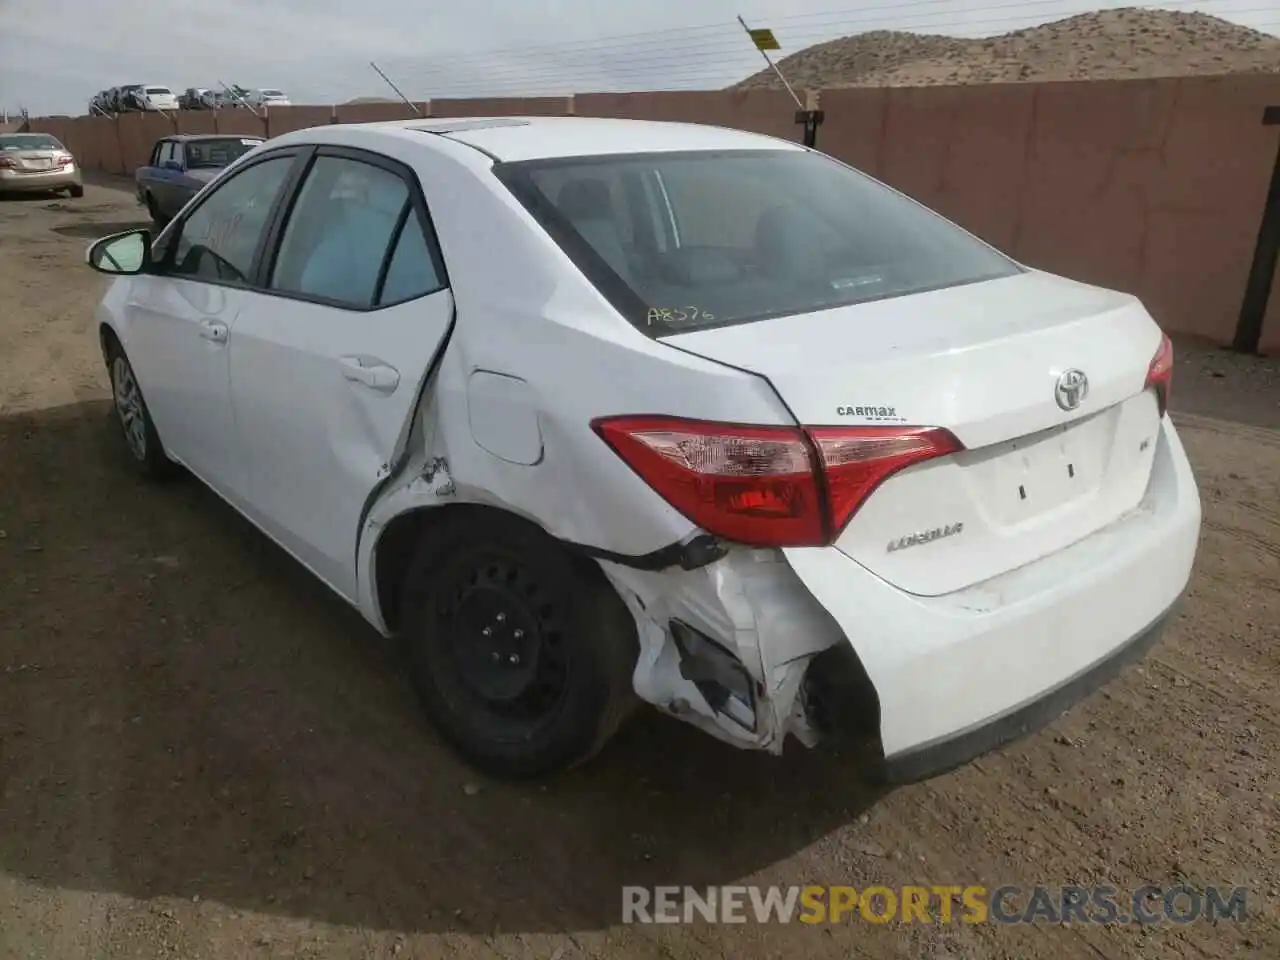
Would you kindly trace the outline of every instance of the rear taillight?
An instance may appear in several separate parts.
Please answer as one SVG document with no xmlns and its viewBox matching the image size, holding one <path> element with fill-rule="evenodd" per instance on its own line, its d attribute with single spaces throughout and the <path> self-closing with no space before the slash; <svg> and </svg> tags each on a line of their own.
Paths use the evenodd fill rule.
<svg viewBox="0 0 1280 960">
<path fill-rule="evenodd" d="M 2 153 L 0 153 L 0 168 L 12 168 L 16 166 L 15 161 L 10 157 L 6 156 Z"/>
<path fill-rule="evenodd" d="M 962 449 L 962 444 L 947 430 L 938 428 L 862 427 L 812 427 L 807 430 L 821 457 L 826 489 L 832 540 L 841 532 L 858 509 L 878 486 L 891 475 L 914 463 L 950 454 Z"/>
<path fill-rule="evenodd" d="M 73 158 L 71 154 L 67 152 L 62 152 L 55 155 L 55 162 L 59 165 L 64 166 L 73 163 Z"/>
<path fill-rule="evenodd" d="M 595 420 L 592 425 L 605 442 L 653 489 L 692 522 L 708 532 L 726 540 L 760 546 L 820 546 L 832 543 L 869 495 L 890 475 L 916 462 L 951 453 L 963 447 L 949 431 L 933 428 L 889 427 L 780 427 L 731 424 L 658 416 L 625 416 Z"/>
<path fill-rule="evenodd" d="M 1150 363 L 1145 383 L 1145 389 L 1154 389 L 1157 398 L 1159 414 L 1163 416 L 1168 406 L 1173 368 L 1173 351 L 1171 341 L 1167 335 L 1162 335 L 1161 343 Z"/>
</svg>

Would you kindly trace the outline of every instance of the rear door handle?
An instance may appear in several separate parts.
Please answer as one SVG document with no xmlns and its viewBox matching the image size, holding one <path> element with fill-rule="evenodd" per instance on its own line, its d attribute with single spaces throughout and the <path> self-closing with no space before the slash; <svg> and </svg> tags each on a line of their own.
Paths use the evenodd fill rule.
<svg viewBox="0 0 1280 960">
<path fill-rule="evenodd" d="M 395 368 L 376 358 L 353 356 L 344 356 L 339 358 L 344 378 L 350 381 L 359 383 L 379 392 L 391 394 L 398 386 L 401 377 Z"/>
<path fill-rule="evenodd" d="M 203 319 L 200 324 L 200 336 L 204 339 L 212 342 L 221 344 L 227 342 L 228 330 L 227 325 L 218 321 L 207 319 Z"/>
</svg>

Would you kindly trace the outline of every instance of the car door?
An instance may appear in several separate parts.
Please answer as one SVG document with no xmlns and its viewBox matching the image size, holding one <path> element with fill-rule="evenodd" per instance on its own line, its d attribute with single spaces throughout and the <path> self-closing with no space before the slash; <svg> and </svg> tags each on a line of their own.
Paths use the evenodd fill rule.
<svg viewBox="0 0 1280 960">
<path fill-rule="evenodd" d="M 168 180 L 172 172 L 166 164 L 172 159 L 173 142 L 168 140 L 162 140 L 157 143 L 146 175 L 148 188 L 159 210 L 163 213 L 169 214 L 166 198 L 168 190 Z"/>
<path fill-rule="evenodd" d="M 137 278 L 126 304 L 128 351 L 161 438 L 169 452 L 219 492 L 239 505 L 247 489 L 248 473 L 239 447 L 229 395 L 228 337 L 240 313 L 272 217 L 299 155 L 297 149 L 264 155 L 238 170 L 181 220 L 175 222 L 156 239 L 154 272 Z"/>
<path fill-rule="evenodd" d="M 277 225 L 259 277 L 264 292 L 250 294 L 230 335 L 232 398 L 249 473 L 251 517 L 343 597 L 356 598 L 356 547 L 363 514 L 374 489 L 388 475 L 405 439 L 422 386 L 453 325 L 453 300 L 421 188 L 409 167 L 381 155 L 335 147 L 320 147 L 304 173 L 287 219 Z"/>
<path fill-rule="evenodd" d="M 156 187 L 162 212 L 167 216 L 171 217 L 177 214 L 190 196 L 184 188 L 184 143 L 177 141 L 166 141 L 160 157 L 160 169 Z"/>
</svg>

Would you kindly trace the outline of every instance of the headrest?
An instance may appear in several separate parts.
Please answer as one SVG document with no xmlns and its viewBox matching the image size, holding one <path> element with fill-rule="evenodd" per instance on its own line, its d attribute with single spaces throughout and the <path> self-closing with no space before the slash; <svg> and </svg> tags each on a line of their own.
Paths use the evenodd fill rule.
<svg viewBox="0 0 1280 960">
<path fill-rule="evenodd" d="M 610 192 L 606 183 L 600 179 L 581 178 L 566 182 L 558 192 L 557 205 L 562 215 L 571 220 L 598 219 L 612 219 L 612 206 Z"/>
</svg>

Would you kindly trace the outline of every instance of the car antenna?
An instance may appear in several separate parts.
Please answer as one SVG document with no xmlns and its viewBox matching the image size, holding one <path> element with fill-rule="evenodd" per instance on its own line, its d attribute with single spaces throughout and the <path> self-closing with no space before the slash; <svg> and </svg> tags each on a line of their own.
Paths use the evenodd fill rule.
<svg viewBox="0 0 1280 960">
<path fill-rule="evenodd" d="M 410 108 L 415 116 L 421 116 L 421 112 L 415 104 L 407 98 L 391 79 L 381 70 L 375 62 L 370 61 L 370 66 L 391 88 L 400 98 L 402 102 Z"/>
</svg>

